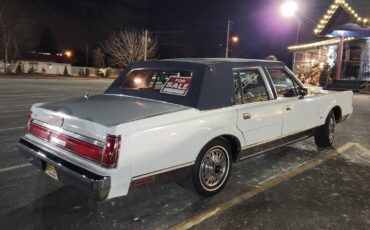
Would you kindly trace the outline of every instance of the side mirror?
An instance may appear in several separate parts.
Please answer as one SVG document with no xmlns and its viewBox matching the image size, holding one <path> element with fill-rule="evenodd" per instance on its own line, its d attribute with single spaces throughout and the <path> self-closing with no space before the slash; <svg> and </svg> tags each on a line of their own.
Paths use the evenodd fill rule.
<svg viewBox="0 0 370 230">
<path fill-rule="evenodd" d="M 299 99 L 303 99 L 308 93 L 308 92 L 307 88 L 300 88 L 299 91 L 299 95 L 300 95 Z"/>
</svg>

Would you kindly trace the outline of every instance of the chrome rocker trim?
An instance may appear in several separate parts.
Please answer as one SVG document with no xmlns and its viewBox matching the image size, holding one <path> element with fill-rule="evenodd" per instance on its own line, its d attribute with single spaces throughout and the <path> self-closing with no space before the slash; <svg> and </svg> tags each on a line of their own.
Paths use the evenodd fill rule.
<svg viewBox="0 0 370 230">
<path fill-rule="evenodd" d="M 35 145 L 23 138 L 21 138 L 17 144 L 17 146 L 21 154 L 32 164 L 44 172 L 47 163 L 48 163 L 54 166 L 57 172 L 58 176 L 58 181 L 64 184 L 71 184 L 87 193 L 97 200 L 105 200 L 108 196 L 110 190 L 111 184 L 111 178 L 108 176 L 101 176 L 80 167 L 76 165 L 66 161 L 56 156 L 51 149 L 46 150 L 39 147 Z"/>
</svg>

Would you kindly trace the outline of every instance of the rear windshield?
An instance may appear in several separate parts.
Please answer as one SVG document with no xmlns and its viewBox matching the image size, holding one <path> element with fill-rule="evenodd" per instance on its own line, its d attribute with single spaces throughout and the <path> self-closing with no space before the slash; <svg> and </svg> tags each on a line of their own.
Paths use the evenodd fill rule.
<svg viewBox="0 0 370 230">
<path fill-rule="evenodd" d="M 156 92 L 159 94 L 169 94 L 181 96 L 185 96 L 191 86 L 192 76 L 192 72 L 185 70 L 172 70 L 150 69 L 134 69 L 128 73 L 124 80 L 118 87 L 122 89 L 127 89 L 131 90 Z"/>
</svg>

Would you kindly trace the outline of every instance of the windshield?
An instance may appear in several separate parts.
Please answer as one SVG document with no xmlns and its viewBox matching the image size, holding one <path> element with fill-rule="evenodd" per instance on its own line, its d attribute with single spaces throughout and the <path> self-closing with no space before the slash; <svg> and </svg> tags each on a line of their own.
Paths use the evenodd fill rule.
<svg viewBox="0 0 370 230">
<path fill-rule="evenodd" d="M 137 90 L 143 90 L 147 91 L 156 92 L 159 94 L 169 94 L 181 96 L 185 96 L 187 93 L 191 85 L 192 75 L 192 71 L 180 70 L 172 70 L 150 69 L 134 69 L 128 73 L 124 80 L 118 87 L 122 89 Z"/>
</svg>

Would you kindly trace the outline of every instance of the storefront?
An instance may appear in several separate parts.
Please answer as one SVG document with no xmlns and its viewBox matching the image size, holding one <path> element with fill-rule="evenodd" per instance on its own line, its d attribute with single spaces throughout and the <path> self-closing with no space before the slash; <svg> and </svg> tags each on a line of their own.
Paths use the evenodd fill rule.
<svg viewBox="0 0 370 230">
<path fill-rule="evenodd" d="M 314 30 L 315 35 L 321 40 L 314 42 L 305 44 L 301 44 L 288 47 L 288 50 L 293 53 L 293 71 L 304 81 L 314 84 L 318 84 L 318 75 L 325 75 L 329 82 L 333 80 L 347 80 L 370 81 L 370 75 L 370 1 L 366 0 L 336 0 L 330 7 L 317 26 Z M 355 6 L 357 6 L 361 12 L 356 11 Z"/>
</svg>

